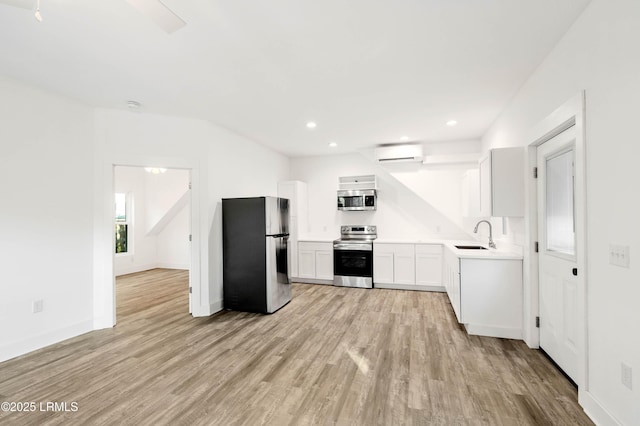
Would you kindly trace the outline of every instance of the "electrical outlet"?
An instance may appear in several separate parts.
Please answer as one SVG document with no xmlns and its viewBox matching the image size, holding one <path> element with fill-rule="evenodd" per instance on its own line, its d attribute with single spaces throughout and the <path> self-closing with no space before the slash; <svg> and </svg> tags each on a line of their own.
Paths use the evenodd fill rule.
<svg viewBox="0 0 640 426">
<path fill-rule="evenodd" d="M 609 260 L 610 264 L 627 268 L 629 268 L 630 262 L 630 253 L 629 246 L 625 246 L 617 245 L 610 244 L 609 251 Z"/>
<path fill-rule="evenodd" d="M 32 312 L 34 313 L 38 313 L 43 311 L 43 300 L 37 300 L 32 303 Z"/>
<path fill-rule="evenodd" d="M 621 363 L 621 380 L 622 384 L 631 390 L 632 390 L 632 367 L 624 363 Z"/>
</svg>

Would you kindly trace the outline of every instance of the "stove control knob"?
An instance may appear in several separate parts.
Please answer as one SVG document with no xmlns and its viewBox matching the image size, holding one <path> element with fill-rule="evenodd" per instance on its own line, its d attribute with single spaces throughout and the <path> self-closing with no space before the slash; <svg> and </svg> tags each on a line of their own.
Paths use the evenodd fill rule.
<svg viewBox="0 0 640 426">
<path fill-rule="evenodd" d="M 374 228 L 372 227 L 367 227 L 367 231 L 369 232 L 373 232 L 374 230 Z"/>
<path fill-rule="evenodd" d="M 342 227 L 342 232 L 348 232 L 348 228 L 346 227 Z"/>
</svg>

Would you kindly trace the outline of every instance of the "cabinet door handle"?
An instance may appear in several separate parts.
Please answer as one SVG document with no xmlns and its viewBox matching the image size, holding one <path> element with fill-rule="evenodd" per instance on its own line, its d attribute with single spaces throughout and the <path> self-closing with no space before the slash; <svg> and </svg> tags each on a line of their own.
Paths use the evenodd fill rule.
<svg viewBox="0 0 640 426">
<path fill-rule="evenodd" d="M 576 276 L 578 275 L 578 271 L 577 268 L 573 268 L 572 271 L 573 275 Z"/>
</svg>

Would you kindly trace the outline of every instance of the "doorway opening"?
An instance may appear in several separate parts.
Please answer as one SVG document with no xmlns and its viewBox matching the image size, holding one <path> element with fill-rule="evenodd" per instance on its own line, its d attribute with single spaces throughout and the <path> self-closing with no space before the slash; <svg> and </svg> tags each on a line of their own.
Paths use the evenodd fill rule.
<svg viewBox="0 0 640 426">
<path fill-rule="evenodd" d="M 113 274 L 115 285 L 115 314 L 118 321 L 125 319 L 131 314 L 148 310 L 152 312 L 172 301 L 172 306 L 181 306 L 185 313 L 192 313 L 191 295 L 190 290 L 192 249 L 191 244 L 191 170 L 125 166 L 115 166 L 113 175 L 115 208 L 114 223 Z"/>
</svg>

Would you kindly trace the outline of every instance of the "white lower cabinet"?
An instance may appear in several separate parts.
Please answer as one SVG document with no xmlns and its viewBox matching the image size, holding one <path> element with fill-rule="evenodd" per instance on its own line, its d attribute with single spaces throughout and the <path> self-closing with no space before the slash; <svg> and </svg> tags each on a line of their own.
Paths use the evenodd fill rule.
<svg viewBox="0 0 640 426">
<path fill-rule="evenodd" d="M 444 254 L 444 259 L 443 284 L 458 321 L 461 322 L 460 311 L 460 262 L 458 257 L 447 249 Z"/>
<path fill-rule="evenodd" d="M 307 250 L 303 248 L 305 243 L 300 242 L 298 251 L 298 278 L 315 278 L 316 274 L 315 250 Z"/>
<path fill-rule="evenodd" d="M 374 284 L 383 283 L 394 283 L 394 256 L 393 251 L 384 251 L 384 247 L 380 248 L 374 244 L 373 270 L 374 280 Z"/>
<path fill-rule="evenodd" d="M 374 244 L 374 254 L 373 258 L 374 274 L 374 284 L 394 284 L 411 285 L 415 284 L 415 249 L 413 244 L 390 244 L 386 243 Z"/>
<path fill-rule="evenodd" d="M 435 244 L 415 244 L 415 284 L 423 286 L 442 286 L 443 261 L 442 256 L 443 250 L 441 245 Z"/>
<path fill-rule="evenodd" d="M 518 339 L 522 338 L 522 312 L 523 296 L 522 260 L 512 259 L 501 259 L 459 258 L 453 253 L 447 250 L 445 254 L 445 271 L 444 284 L 458 322 L 464 324 L 468 334 Z"/>
<path fill-rule="evenodd" d="M 310 242 L 300 241 L 298 244 L 298 276 L 293 278 L 298 281 L 315 283 L 322 282 L 326 283 L 333 282 L 333 244 L 330 242 Z"/>
<path fill-rule="evenodd" d="M 415 247 L 411 244 L 399 244 L 394 247 L 394 273 L 393 275 L 395 284 L 408 285 L 415 285 Z"/>
<path fill-rule="evenodd" d="M 333 266 L 333 248 L 332 244 L 329 244 L 329 250 L 319 250 L 315 252 L 316 274 L 317 279 L 333 280 L 334 276 Z"/>
<path fill-rule="evenodd" d="M 436 244 L 374 243 L 373 270 L 374 286 L 381 288 L 392 288 L 416 290 L 427 290 L 442 291 L 442 245 Z"/>
</svg>

